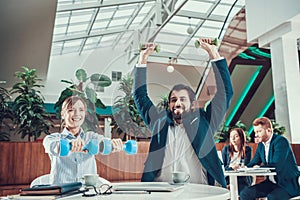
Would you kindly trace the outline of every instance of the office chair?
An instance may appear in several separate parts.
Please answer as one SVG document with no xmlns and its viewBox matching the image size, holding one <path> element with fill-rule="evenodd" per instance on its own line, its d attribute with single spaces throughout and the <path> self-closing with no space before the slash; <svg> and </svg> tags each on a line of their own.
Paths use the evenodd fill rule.
<svg viewBox="0 0 300 200">
<path fill-rule="evenodd" d="M 32 187 L 36 185 L 39 185 L 50 184 L 50 180 L 49 177 L 50 179 L 50 174 L 45 174 L 36 178 L 31 182 L 30 187 Z"/>
</svg>

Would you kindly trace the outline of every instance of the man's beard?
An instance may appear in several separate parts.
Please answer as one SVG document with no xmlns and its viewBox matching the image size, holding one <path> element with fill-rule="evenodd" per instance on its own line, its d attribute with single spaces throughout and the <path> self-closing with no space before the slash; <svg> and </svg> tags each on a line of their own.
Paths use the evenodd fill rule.
<svg viewBox="0 0 300 200">
<path fill-rule="evenodd" d="M 184 119 L 182 117 L 183 112 L 182 114 L 176 114 L 173 112 L 172 111 L 173 118 L 175 121 L 180 120 Z"/>
<path fill-rule="evenodd" d="M 175 114 L 174 110 L 172 113 L 173 118 L 175 121 L 182 120 L 185 118 L 186 118 L 186 117 L 188 114 L 188 112 L 184 110 L 183 111 L 183 112 L 179 114 Z"/>
</svg>

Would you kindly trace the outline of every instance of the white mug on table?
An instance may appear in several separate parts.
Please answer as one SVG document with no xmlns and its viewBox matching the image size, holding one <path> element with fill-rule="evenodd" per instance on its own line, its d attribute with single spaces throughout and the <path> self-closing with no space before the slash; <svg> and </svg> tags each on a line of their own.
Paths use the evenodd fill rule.
<svg viewBox="0 0 300 200">
<path fill-rule="evenodd" d="M 188 173 L 181 171 L 175 171 L 173 172 L 172 173 L 172 177 L 173 183 L 185 183 L 190 179 L 190 175 Z"/>
<path fill-rule="evenodd" d="M 87 186 L 96 186 L 99 181 L 99 177 L 98 174 L 86 174 L 83 176 L 84 184 Z"/>
</svg>

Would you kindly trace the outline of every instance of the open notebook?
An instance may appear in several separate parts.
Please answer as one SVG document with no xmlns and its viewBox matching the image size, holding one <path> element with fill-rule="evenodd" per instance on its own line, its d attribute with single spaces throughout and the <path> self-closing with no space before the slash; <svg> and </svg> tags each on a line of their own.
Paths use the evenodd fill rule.
<svg viewBox="0 0 300 200">
<path fill-rule="evenodd" d="M 41 185 L 37 185 L 30 188 L 22 188 L 20 192 L 21 197 L 22 196 L 31 195 L 59 195 L 67 193 L 72 191 L 76 191 L 80 189 L 82 185 L 82 183 L 80 182 L 75 182 L 71 183 L 53 184 Z"/>
<path fill-rule="evenodd" d="M 179 189 L 181 189 L 185 186 L 182 184 L 172 184 L 164 182 L 135 182 L 133 183 L 117 183 L 113 184 L 113 189 L 116 191 L 138 191 L 157 192 L 170 192 L 175 191 Z"/>
</svg>

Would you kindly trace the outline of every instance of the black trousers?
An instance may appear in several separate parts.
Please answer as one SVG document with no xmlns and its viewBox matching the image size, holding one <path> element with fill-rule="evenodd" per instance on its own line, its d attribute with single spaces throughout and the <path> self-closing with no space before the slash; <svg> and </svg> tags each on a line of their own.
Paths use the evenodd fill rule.
<svg viewBox="0 0 300 200">
<path fill-rule="evenodd" d="M 264 181 L 260 183 L 243 189 L 240 194 L 240 200 L 254 200 L 257 198 L 267 197 L 268 200 L 287 200 L 291 198 L 292 196 L 288 194 L 288 192 L 283 189 L 283 188 L 272 182 L 267 179 L 267 180 Z"/>
</svg>

